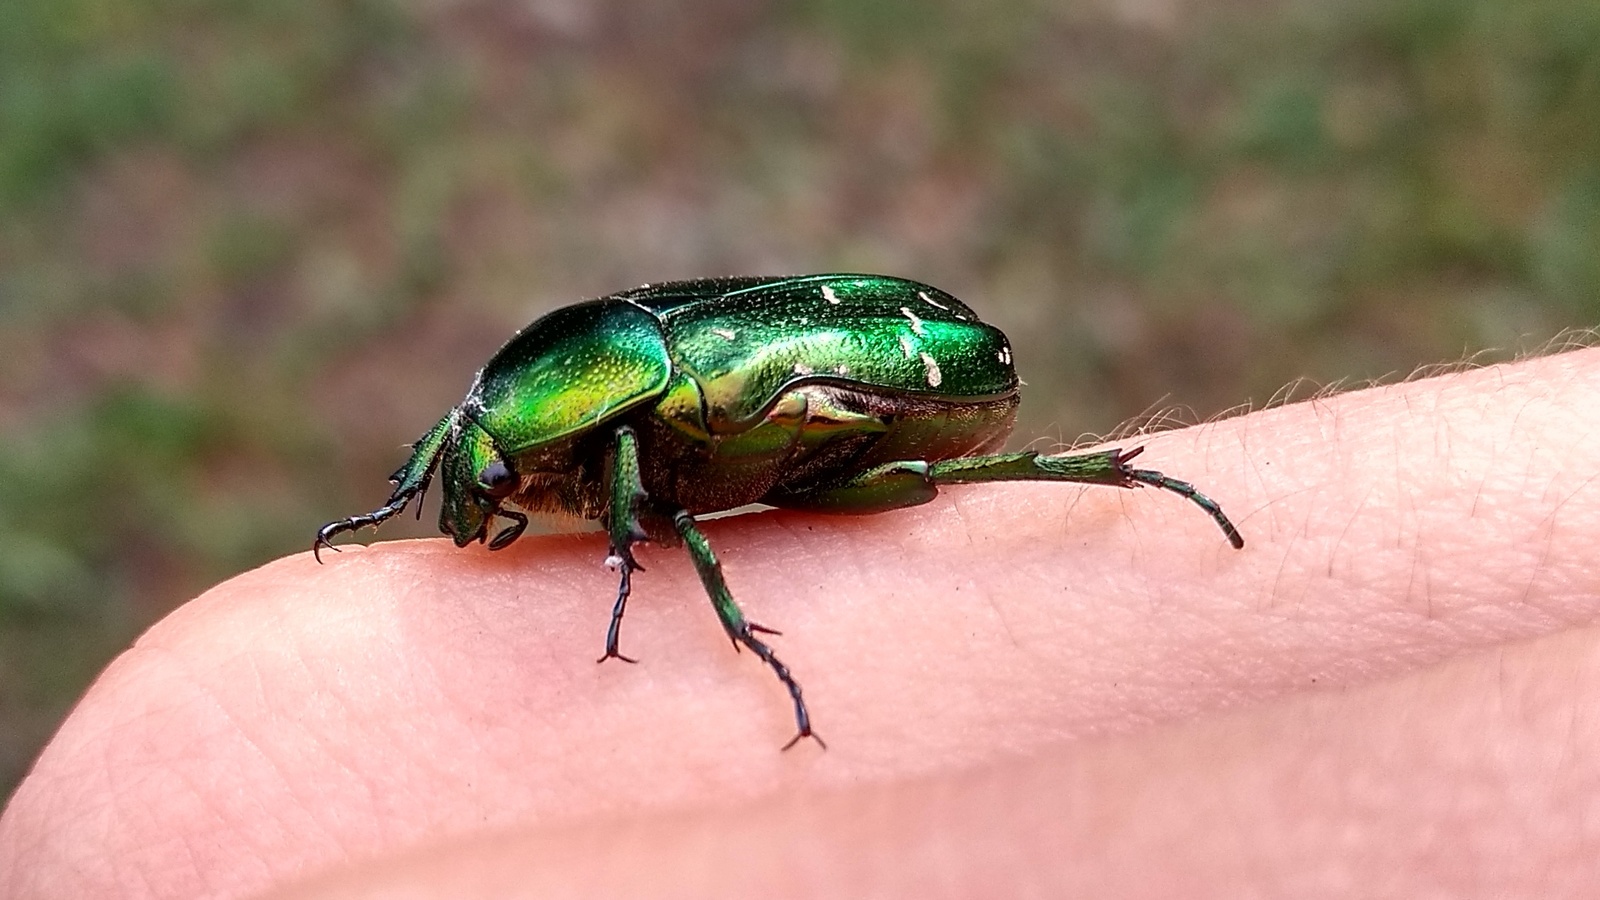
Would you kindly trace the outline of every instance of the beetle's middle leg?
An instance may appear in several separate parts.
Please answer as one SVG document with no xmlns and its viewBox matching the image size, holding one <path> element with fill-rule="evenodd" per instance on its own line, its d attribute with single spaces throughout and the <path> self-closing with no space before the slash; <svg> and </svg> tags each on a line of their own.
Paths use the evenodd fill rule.
<svg viewBox="0 0 1600 900">
<path fill-rule="evenodd" d="M 609 555 L 606 563 L 619 570 L 619 588 L 607 634 L 604 654 L 597 662 L 615 658 L 631 663 L 637 661 L 619 652 L 620 627 L 630 593 L 632 572 L 644 570 L 633 558 L 632 545 L 648 538 L 638 519 L 639 509 L 647 497 L 642 485 L 636 435 L 631 427 L 623 426 L 616 430 L 608 471 L 608 505 L 606 515 L 606 527 L 609 538 Z"/>
<path fill-rule="evenodd" d="M 736 648 L 740 645 L 748 648 L 773 670 L 792 698 L 798 733 L 782 748 L 787 750 L 803 738 L 810 737 L 826 749 L 826 744 L 813 732 L 800 687 L 787 668 L 774 654 L 770 647 L 755 636 L 756 632 L 776 634 L 773 630 L 748 621 L 733 598 L 723 578 L 720 565 L 703 534 L 688 511 L 682 509 L 674 516 L 674 527 L 686 547 L 723 626 Z"/>
</svg>

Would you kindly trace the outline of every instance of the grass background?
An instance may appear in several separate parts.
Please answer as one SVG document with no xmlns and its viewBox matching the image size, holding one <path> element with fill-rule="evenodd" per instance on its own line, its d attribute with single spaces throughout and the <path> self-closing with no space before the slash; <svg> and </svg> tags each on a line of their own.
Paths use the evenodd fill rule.
<svg viewBox="0 0 1600 900">
<path fill-rule="evenodd" d="M 1600 319 L 1600 5 L 1586 0 L 1125 0 L 983 3 L 954 0 L 414 0 L 7 0 L 0 4 L 0 796 L 5 796 L 93 673 L 149 623 L 218 579 L 306 546 L 316 525 L 379 503 L 402 449 L 460 397 L 474 371 L 511 331 L 553 306 L 653 280 L 718 274 L 866 270 L 911 276 L 950 289 L 1011 333 L 1027 388 L 1017 442 L 1109 431 L 1141 411 L 1174 404 L 1200 417 L 1276 395 L 1287 382 L 1391 377 L 1494 347 L 1502 357 Z M 406 520 L 386 536 L 431 531 Z"/>
</svg>

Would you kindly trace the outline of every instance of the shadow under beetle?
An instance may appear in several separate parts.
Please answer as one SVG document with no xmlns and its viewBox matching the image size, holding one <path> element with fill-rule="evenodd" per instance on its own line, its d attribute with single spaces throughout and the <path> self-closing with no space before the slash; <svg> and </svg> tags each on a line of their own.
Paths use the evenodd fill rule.
<svg viewBox="0 0 1600 900">
<path fill-rule="evenodd" d="M 930 286 L 887 276 L 828 274 L 796 277 L 742 277 L 661 283 L 554 310 L 519 332 L 480 369 L 465 399 L 418 440 L 409 459 L 390 479 L 397 485 L 384 507 L 322 526 L 312 546 L 318 553 L 336 535 L 385 521 L 420 499 L 437 471 L 444 481 L 440 528 L 460 546 L 483 540 L 495 551 L 519 538 L 528 521 L 520 509 L 575 515 L 604 523 L 620 582 L 601 660 L 620 658 L 619 634 L 636 564 L 631 547 L 642 540 L 685 546 L 729 638 L 752 651 L 775 672 L 792 697 L 797 733 L 784 748 L 814 734 L 799 684 L 758 634 L 778 633 L 745 619 L 694 516 L 751 504 L 849 514 L 873 513 L 927 503 L 944 484 L 1034 480 L 1164 489 L 1187 497 L 1210 515 L 1236 549 L 1244 539 L 1217 504 L 1185 482 L 1128 464 L 1143 448 L 1106 450 L 1051 458 L 1032 452 L 995 454 L 1013 427 L 1019 385 L 1007 338 L 954 297 Z M 488 538 L 495 516 L 511 523 Z"/>
</svg>

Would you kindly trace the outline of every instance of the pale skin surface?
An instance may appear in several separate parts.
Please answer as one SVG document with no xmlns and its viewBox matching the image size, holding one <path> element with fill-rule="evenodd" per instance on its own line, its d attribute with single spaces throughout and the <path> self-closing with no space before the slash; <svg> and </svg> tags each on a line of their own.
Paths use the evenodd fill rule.
<svg viewBox="0 0 1600 900">
<path fill-rule="evenodd" d="M 1235 553 L 1201 511 L 1170 493 L 1036 484 L 950 488 L 929 507 L 861 519 L 765 513 L 705 528 L 749 617 L 787 632 L 773 644 L 801 681 L 827 752 L 807 743 L 780 754 L 792 728 L 787 697 L 753 657 L 730 650 L 682 552 L 645 547 L 621 644 L 641 665 L 597 664 L 614 584 L 600 535 L 524 540 L 497 555 L 430 540 L 348 550 L 319 567 L 300 554 L 231 580 L 168 617 L 111 667 L 78 707 L 0 820 L 0 897 L 242 897 L 277 887 L 283 897 L 1151 896 L 1554 896 L 1587 894 L 1600 879 L 1600 530 L 1600 351 L 1588 350 L 1304 403 L 1147 439 L 1142 464 L 1194 482 L 1225 506 L 1249 542 Z"/>
</svg>

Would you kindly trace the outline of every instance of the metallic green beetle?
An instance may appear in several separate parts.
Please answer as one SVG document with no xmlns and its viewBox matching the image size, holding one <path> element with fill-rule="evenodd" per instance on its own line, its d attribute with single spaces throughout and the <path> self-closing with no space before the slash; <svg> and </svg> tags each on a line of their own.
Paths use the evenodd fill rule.
<svg viewBox="0 0 1600 900">
<path fill-rule="evenodd" d="M 490 550 L 505 548 L 523 532 L 528 518 L 505 504 L 602 521 L 620 582 L 601 660 L 619 658 L 619 632 L 636 564 L 630 548 L 642 540 L 685 545 L 729 638 L 750 649 L 773 670 L 791 695 L 798 732 L 784 748 L 814 734 L 799 685 L 757 633 L 777 634 L 744 618 L 694 517 L 757 502 L 783 508 L 862 514 L 928 503 L 944 484 L 1022 480 L 1062 481 L 1123 487 L 1152 486 L 1184 495 L 1210 514 L 1236 549 L 1244 540 L 1217 504 L 1187 483 L 1128 465 L 1142 447 L 1047 458 L 1032 452 L 993 455 L 1011 432 L 1020 387 L 1007 338 L 951 295 L 925 284 L 879 275 L 828 274 L 797 277 L 739 277 L 654 284 L 556 310 L 520 331 L 480 370 L 466 397 L 415 444 L 410 458 L 390 479 L 397 485 L 384 507 L 333 522 L 317 531 L 315 552 L 340 533 L 379 524 L 420 500 L 436 470 L 444 479 L 440 528 L 460 546 L 487 539 Z M 512 523 L 488 539 L 490 522 L 498 515 Z"/>
</svg>

